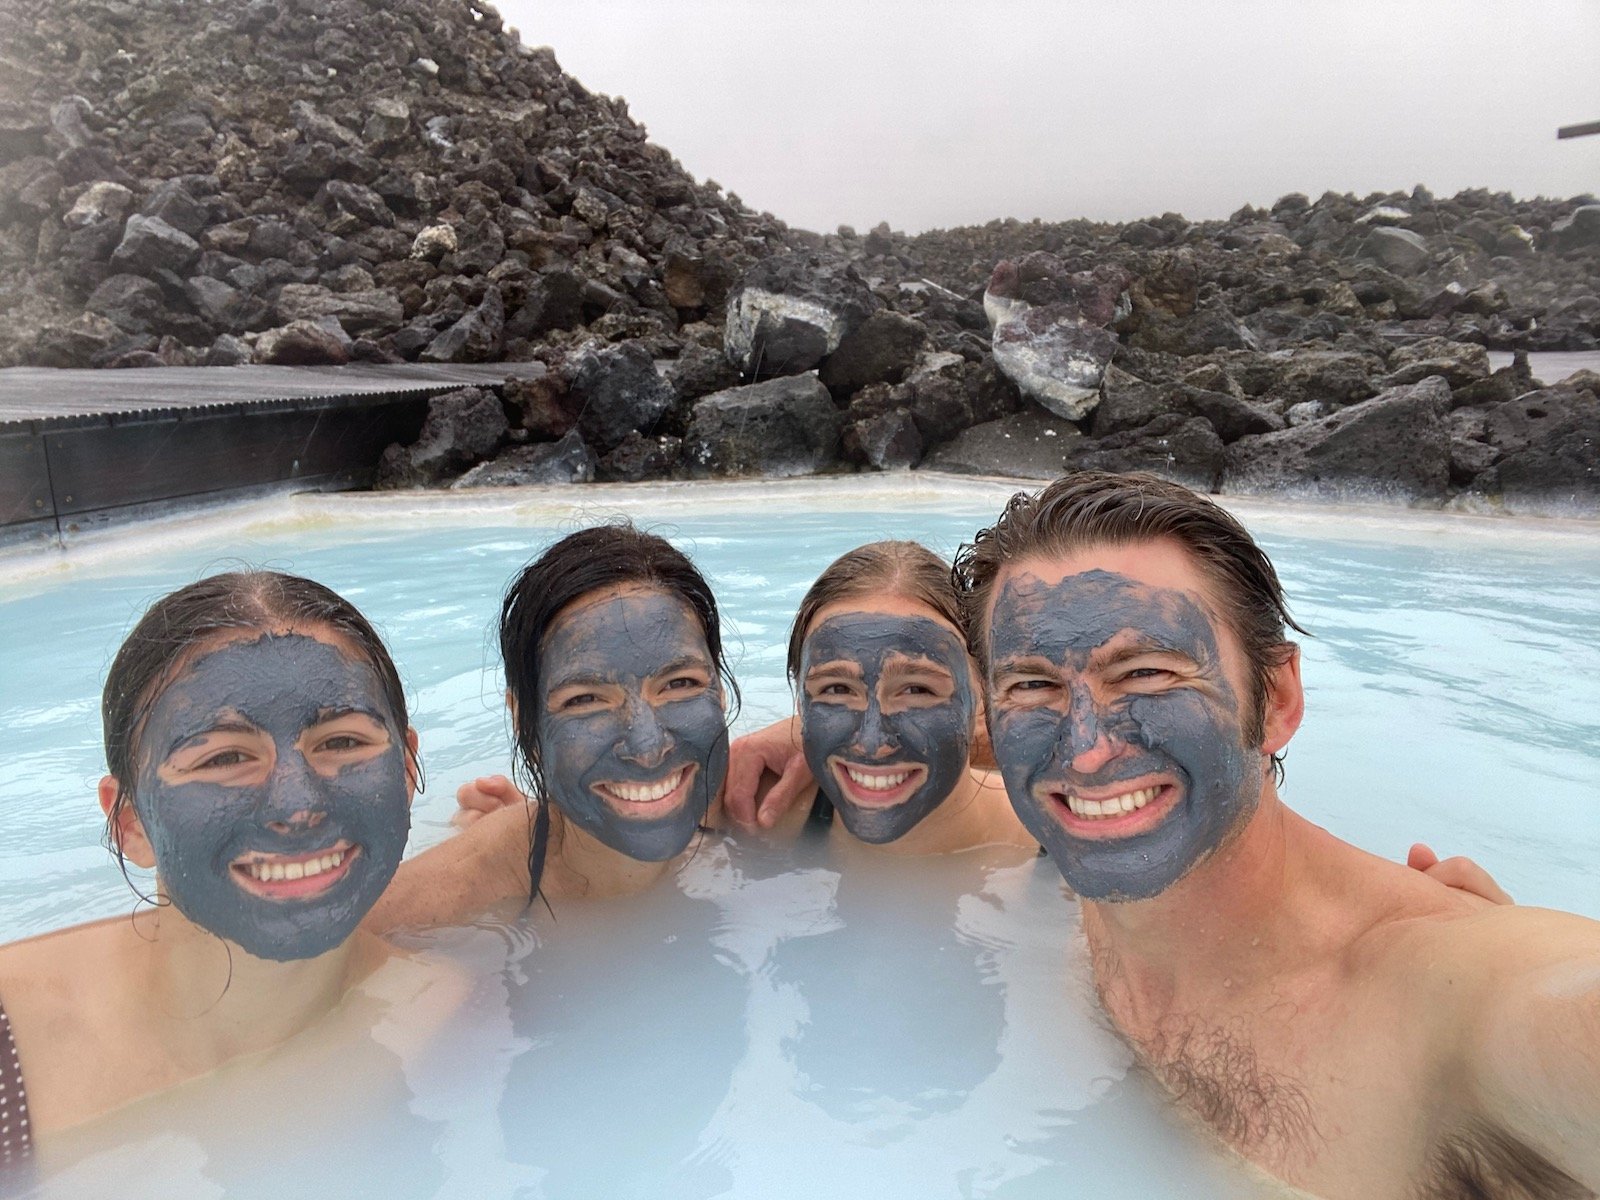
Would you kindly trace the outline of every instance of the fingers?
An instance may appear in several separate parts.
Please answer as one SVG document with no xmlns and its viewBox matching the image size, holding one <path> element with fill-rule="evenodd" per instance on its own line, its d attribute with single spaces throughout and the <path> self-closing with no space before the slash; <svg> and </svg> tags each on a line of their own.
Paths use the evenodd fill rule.
<svg viewBox="0 0 1600 1200">
<path fill-rule="evenodd" d="M 1470 858 L 1463 856 L 1456 856 L 1437 863 L 1425 871 L 1429 876 L 1448 886 L 1483 898 L 1496 904 L 1511 905 L 1515 903 L 1512 897 L 1500 887 L 1486 870 Z"/>
<path fill-rule="evenodd" d="M 779 777 L 762 799 L 759 814 L 759 823 L 762 828 L 770 829 L 779 823 L 791 809 L 798 798 L 810 788 L 814 780 L 803 753 L 797 752 L 791 756 L 784 765 Z"/>
<path fill-rule="evenodd" d="M 477 778 L 461 785 L 457 791 L 458 808 L 464 812 L 470 812 L 482 815 L 510 805 L 524 803 L 526 798 L 509 778 L 503 775 L 491 775 Z"/>
<path fill-rule="evenodd" d="M 1440 862 L 1437 855 L 1428 845 L 1421 843 L 1412 845 L 1407 858 L 1407 864 L 1410 868 L 1420 871 L 1427 872 Z"/>
<path fill-rule="evenodd" d="M 728 769 L 721 796 L 723 814 L 736 826 L 749 830 L 757 827 L 756 796 L 765 765 L 760 754 L 752 751 L 747 739 L 741 737 L 730 745 Z"/>
</svg>

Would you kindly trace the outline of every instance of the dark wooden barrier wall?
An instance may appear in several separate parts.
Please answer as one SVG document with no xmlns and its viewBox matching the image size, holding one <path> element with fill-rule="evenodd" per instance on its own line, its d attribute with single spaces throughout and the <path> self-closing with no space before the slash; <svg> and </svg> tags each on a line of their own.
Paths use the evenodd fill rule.
<svg viewBox="0 0 1600 1200">
<path fill-rule="evenodd" d="M 466 385 L 497 385 L 509 375 L 527 376 L 543 371 L 539 364 L 502 364 L 482 367 L 232 368 L 89 372 L 0 371 L 0 542 L 56 540 L 87 528 L 200 503 L 253 495 L 276 488 L 327 490 L 367 486 L 385 446 L 416 439 L 432 396 Z"/>
</svg>

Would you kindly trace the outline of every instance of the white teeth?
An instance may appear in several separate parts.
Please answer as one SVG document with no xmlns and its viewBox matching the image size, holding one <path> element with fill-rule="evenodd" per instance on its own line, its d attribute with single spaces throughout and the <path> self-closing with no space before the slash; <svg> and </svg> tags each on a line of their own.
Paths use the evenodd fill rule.
<svg viewBox="0 0 1600 1200">
<path fill-rule="evenodd" d="M 345 857 L 345 851 L 334 851 L 314 859 L 287 863 L 255 861 L 247 864 L 246 868 L 252 877 L 260 881 L 272 881 L 295 880 L 316 876 L 331 870 L 340 865 Z"/>
<path fill-rule="evenodd" d="M 639 784 L 609 783 L 604 786 L 619 798 L 628 802 L 643 803 L 660 800 L 671 794 L 680 785 L 687 768 L 682 768 L 666 779 L 653 784 Z"/>
<path fill-rule="evenodd" d="M 869 774 L 861 772 L 846 764 L 845 770 L 852 781 L 863 788 L 870 790 L 891 790 L 903 784 L 911 775 L 910 770 L 885 774 Z"/>
<path fill-rule="evenodd" d="M 1134 811 L 1147 805 L 1159 792 L 1159 787 L 1150 787 L 1101 800 L 1083 799 L 1074 794 L 1067 795 L 1067 804 L 1071 812 L 1078 816 L 1094 818 L 1115 816 Z"/>
</svg>

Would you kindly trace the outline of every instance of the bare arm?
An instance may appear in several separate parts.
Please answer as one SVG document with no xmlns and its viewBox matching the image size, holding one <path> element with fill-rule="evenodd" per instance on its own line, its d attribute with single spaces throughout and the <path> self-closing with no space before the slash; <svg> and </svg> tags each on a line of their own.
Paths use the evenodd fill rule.
<svg viewBox="0 0 1600 1200">
<path fill-rule="evenodd" d="M 1499 957 L 1510 962 L 1485 990 L 1467 1037 L 1469 1067 L 1482 1117 L 1492 1127 L 1503 1130 L 1590 1189 L 1600 1189 L 1600 924 L 1564 914 L 1541 912 L 1516 931 L 1518 945 L 1502 947 Z"/>
<path fill-rule="evenodd" d="M 391 884 L 364 921 L 363 928 L 382 934 L 401 927 L 421 928 L 466 922 L 499 903 L 528 897 L 530 882 L 527 863 L 534 809 L 524 804 L 508 804 L 478 818 L 469 828 L 402 865 Z"/>
<path fill-rule="evenodd" d="M 729 768 L 722 798 L 722 811 L 734 826 L 749 830 L 769 830 L 775 828 L 802 795 L 810 795 L 814 781 L 801 749 L 799 718 L 790 717 L 734 740 L 730 747 Z M 777 777 L 763 793 L 762 786 L 769 776 Z"/>
</svg>

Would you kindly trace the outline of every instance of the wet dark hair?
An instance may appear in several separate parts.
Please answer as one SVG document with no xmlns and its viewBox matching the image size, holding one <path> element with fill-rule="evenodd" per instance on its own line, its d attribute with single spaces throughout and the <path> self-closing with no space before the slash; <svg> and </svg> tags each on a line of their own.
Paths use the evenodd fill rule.
<svg viewBox="0 0 1600 1200">
<path fill-rule="evenodd" d="M 325 586 L 310 579 L 272 571 L 247 570 L 217 574 L 181 588 L 161 598 L 149 608 L 119 648 L 105 680 L 101 709 L 108 772 L 118 781 L 118 794 L 107 816 L 107 842 L 126 878 L 126 865 L 116 831 L 118 817 L 133 800 L 140 750 L 138 737 L 153 706 L 196 649 L 226 633 L 317 624 L 346 640 L 356 659 L 374 670 L 403 742 L 409 724 L 404 689 L 391 656 L 374 628 L 353 605 Z M 406 763 L 420 790 L 422 786 L 421 762 L 409 745 L 403 745 Z"/>
<path fill-rule="evenodd" d="M 1035 494 L 1016 493 L 993 526 L 978 532 L 957 554 L 952 574 L 961 593 L 966 634 L 986 679 L 989 671 L 987 636 L 988 611 L 996 579 L 1004 565 L 1031 556 L 1063 554 L 1095 545 L 1123 545 L 1169 538 L 1179 543 L 1192 557 L 1213 592 L 1224 619 L 1241 644 L 1250 668 L 1250 717 L 1246 734 L 1255 743 L 1263 736 L 1266 696 L 1272 674 L 1292 649 L 1285 629 L 1308 633 L 1290 616 L 1279 579 L 1269 559 L 1237 520 L 1209 498 L 1151 474 L 1087 471 L 1062 477 Z M 1282 780 L 1281 755 L 1272 756 L 1274 774 Z"/>
<path fill-rule="evenodd" d="M 715 671 L 736 712 L 740 693 L 725 661 L 718 610 L 712 589 L 690 559 L 664 539 L 624 521 L 582 529 L 557 541 L 518 574 L 507 590 L 501 609 L 499 639 L 507 686 L 512 697 L 515 746 L 514 772 L 525 793 L 538 801 L 529 850 L 530 905 L 538 896 L 549 838 L 549 802 L 539 750 L 540 706 L 538 700 L 544 643 L 551 627 L 563 611 L 592 592 L 628 583 L 654 587 L 684 602 L 694 613 L 702 629 Z"/>
<path fill-rule="evenodd" d="M 885 540 L 860 546 L 839 557 L 822 572 L 803 597 L 791 627 L 786 662 L 790 684 L 798 684 L 804 639 L 817 613 L 834 602 L 850 598 L 892 594 L 922 603 L 948 622 L 965 638 L 960 598 L 953 583 L 949 565 L 931 550 L 913 540 Z"/>
</svg>

